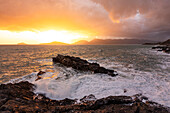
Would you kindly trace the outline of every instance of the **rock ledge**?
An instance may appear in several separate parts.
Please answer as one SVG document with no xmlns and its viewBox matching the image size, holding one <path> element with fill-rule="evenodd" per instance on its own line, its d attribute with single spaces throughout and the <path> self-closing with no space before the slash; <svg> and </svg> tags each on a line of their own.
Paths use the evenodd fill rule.
<svg viewBox="0 0 170 113">
<path fill-rule="evenodd" d="M 72 112 L 76 113 L 80 112 L 85 113 L 90 113 L 94 112 L 99 113 L 99 112 L 106 113 L 104 112 L 117 113 L 169 113 L 169 108 L 166 108 L 156 103 L 148 101 L 146 97 L 141 97 L 143 96 L 137 95 L 132 97 L 126 96 L 109 96 L 109 97 L 96 100 L 95 96 L 93 95 L 86 96 L 83 98 L 79 100 L 81 101 L 77 103 L 77 100 L 66 99 L 58 101 L 56 100 L 52 100 L 48 98 L 41 94 L 37 94 L 33 93 L 33 91 L 35 87 L 34 85 L 28 82 L 19 82 L 21 83 L 9 84 L 1 84 L 0 87 L 0 112 L 3 113 L 11 113 L 15 112 L 20 113 L 25 113 L 29 112 L 34 113 L 54 113 L 58 112 L 72 113 Z M 142 102 L 142 99 L 144 99 L 148 102 L 144 103 Z"/>
<path fill-rule="evenodd" d="M 107 74 L 111 76 L 115 76 L 117 75 L 115 71 L 113 70 L 105 69 L 104 67 L 100 67 L 100 65 L 96 63 L 89 63 L 88 61 L 81 59 L 78 57 L 65 56 L 58 54 L 58 56 L 54 58 L 53 57 L 53 61 L 54 63 L 58 63 L 62 64 L 67 67 L 71 67 L 78 70 L 83 71 L 90 71 L 96 73 L 100 73 Z"/>
</svg>

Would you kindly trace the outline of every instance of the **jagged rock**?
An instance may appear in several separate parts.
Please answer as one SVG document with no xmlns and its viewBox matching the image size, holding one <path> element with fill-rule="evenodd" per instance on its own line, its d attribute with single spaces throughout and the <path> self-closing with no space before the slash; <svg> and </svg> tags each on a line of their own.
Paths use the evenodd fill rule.
<svg viewBox="0 0 170 113">
<path fill-rule="evenodd" d="M 41 71 L 36 75 L 41 75 L 47 72 Z"/>
<path fill-rule="evenodd" d="M 37 81 L 41 79 L 43 78 L 39 75 L 45 74 L 47 72 L 41 71 L 37 74 L 37 79 L 34 81 Z"/>
<path fill-rule="evenodd" d="M 114 70 L 105 69 L 104 67 L 100 67 L 100 65 L 96 63 L 90 63 L 85 60 L 78 58 L 80 57 L 75 57 L 65 56 L 58 54 L 58 56 L 54 58 L 53 57 L 53 61 L 54 63 L 58 63 L 62 64 L 67 67 L 71 67 L 78 70 L 83 71 L 90 71 L 96 73 L 100 73 L 107 74 L 112 76 L 116 76 L 117 75 Z"/>
<path fill-rule="evenodd" d="M 35 113 L 37 112 L 42 113 L 47 112 L 51 113 L 52 112 L 62 112 L 66 113 L 71 112 L 92 113 L 97 113 L 101 112 L 104 113 L 108 112 L 113 113 L 170 113 L 169 108 L 166 108 L 158 104 L 153 102 L 147 101 L 147 103 L 143 103 L 141 99 L 147 99 L 146 97 L 142 97 L 142 95 L 136 95 L 133 97 L 125 96 L 110 96 L 106 98 L 99 99 L 97 100 L 94 95 L 85 96 L 84 98 L 80 99 L 83 102 L 79 103 L 76 103 L 76 100 L 66 99 L 58 101 L 56 100 L 52 100 L 46 97 L 42 94 L 34 94 L 33 91 L 35 87 L 34 85 L 28 82 L 19 82 L 21 83 L 9 84 L 1 84 L 0 87 L 0 113 L 11 113 L 15 112 L 20 113 L 31 112 Z M 90 98 L 91 102 L 84 101 L 82 100 L 86 100 L 90 101 L 88 98 Z M 138 99 L 133 99 L 134 97 L 137 98 Z"/>
<path fill-rule="evenodd" d="M 152 47 L 152 49 L 158 49 L 158 51 L 162 51 L 166 53 L 170 53 L 170 46 L 154 46 L 156 47 Z"/>
<path fill-rule="evenodd" d="M 83 103 L 86 103 L 97 100 L 95 96 L 91 94 L 92 95 L 86 96 L 85 96 L 81 99 L 79 100 Z"/>
</svg>

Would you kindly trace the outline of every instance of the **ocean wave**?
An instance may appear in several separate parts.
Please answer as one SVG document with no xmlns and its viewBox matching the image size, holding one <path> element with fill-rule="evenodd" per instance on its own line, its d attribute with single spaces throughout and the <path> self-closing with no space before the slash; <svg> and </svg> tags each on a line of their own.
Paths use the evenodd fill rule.
<svg viewBox="0 0 170 113">
<path fill-rule="evenodd" d="M 120 75 L 116 77 L 111 77 L 107 75 L 103 74 L 95 74 L 78 72 L 75 70 L 71 68 L 62 67 L 58 66 L 55 66 L 55 72 L 46 72 L 48 73 L 42 75 L 42 79 L 37 81 L 35 81 L 37 73 L 33 73 L 29 75 L 23 77 L 17 80 L 12 80 L 11 82 L 18 81 L 16 82 L 23 81 L 28 81 L 36 85 L 35 93 L 39 93 L 44 94 L 51 99 L 60 100 L 67 98 L 73 99 L 77 98 L 78 99 L 84 98 L 83 97 L 91 94 L 95 95 L 97 99 L 113 95 L 115 96 L 124 95 L 131 96 L 137 94 L 141 94 L 148 97 L 149 99 L 159 103 L 166 106 L 170 106 L 170 94 L 169 96 L 170 88 L 170 82 L 165 79 L 166 78 L 161 78 L 157 73 L 153 73 L 136 70 L 133 69 L 133 65 L 132 65 L 125 67 L 123 65 L 116 63 L 113 64 L 115 65 L 107 65 L 108 69 L 110 67 L 117 67 L 117 71 Z"/>
<path fill-rule="evenodd" d="M 51 71 L 46 71 L 50 69 L 43 70 L 47 72 L 40 76 L 43 78 L 35 82 L 37 76 L 37 72 L 15 79 L 8 81 L 13 83 L 21 81 L 28 81 L 36 85 L 35 93 L 39 93 L 44 94 L 51 99 L 60 100 L 67 98 L 73 99 L 77 98 L 78 99 L 84 98 L 83 97 L 91 94 L 95 95 L 97 99 L 105 97 L 112 95 L 113 96 L 117 96 L 122 95 L 131 96 L 137 94 L 141 94 L 147 97 L 151 100 L 166 106 L 170 106 L 170 84 L 169 65 L 170 67 L 169 60 L 169 55 L 160 52 L 156 52 L 150 49 L 147 48 L 137 49 L 126 51 L 127 55 L 122 53 L 117 56 L 105 57 L 106 56 L 100 57 L 94 57 L 84 58 L 91 62 L 97 62 L 102 66 L 109 69 L 114 69 L 119 75 L 115 77 L 112 77 L 105 74 L 95 74 L 88 72 L 82 72 L 75 70 L 71 68 L 67 68 L 60 65 L 55 65 L 53 69 L 50 68 Z M 39 62 L 44 62 L 48 64 L 52 60 L 44 60 L 40 59 Z M 137 54 L 136 57 L 133 53 Z"/>
</svg>

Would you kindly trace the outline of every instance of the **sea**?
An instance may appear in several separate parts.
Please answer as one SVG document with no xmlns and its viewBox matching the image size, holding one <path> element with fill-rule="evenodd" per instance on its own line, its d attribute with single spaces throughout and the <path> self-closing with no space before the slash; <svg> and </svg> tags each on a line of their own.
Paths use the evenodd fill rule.
<svg viewBox="0 0 170 113">
<path fill-rule="evenodd" d="M 80 99 L 88 95 L 93 94 L 97 99 L 102 98 L 109 96 L 118 96 L 122 95 L 129 96 L 140 94 L 149 98 L 149 100 L 156 102 L 165 106 L 170 106 L 170 54 L 168 54 L 151 49 L 152 46 L 142 45 L 75 45 L 59 46 L 43 45 L 39 46 L 27 45 L 0 45 L 0 84 L 12 83 L 16 83 L 22 81 L 28 81 L 36 85 L 36 89 L 33 91 L 38 94 L 41 93 L 52 99 L 59 100 L 67 98 L 74 99 Z M 89 72 L 84 72 L 62 66 L 58 64 L 53 64 L 52 57 L 55 57 L 59 54 L 73 56 L 82 58 L 91 62 L 99 63 L 103 67 L 115 70 L 119 75 L 115 77 L 112 77 L 106 74 L 96 74 Z M 41 70 L 47 72 L 42 75 L 42 79 L 35 81 L 37 73 Z"/>
</svg>

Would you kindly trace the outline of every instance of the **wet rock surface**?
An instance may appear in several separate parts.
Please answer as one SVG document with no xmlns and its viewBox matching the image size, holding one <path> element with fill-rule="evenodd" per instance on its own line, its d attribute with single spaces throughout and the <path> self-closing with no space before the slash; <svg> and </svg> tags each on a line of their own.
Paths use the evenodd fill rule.
<svg viewBox="0 0 170 113">
<path fill-rule="evenodd" d="M 37 81 L 41 79 L 43 78 L 39 75 L 42 75 L 46 73 L 47 72 L 42 71 L 38 71 L 40 72 L 37 74 L 37 79 L 34 81 Z"/>
<path fill-rule="evenodd" d="M 88 113 L 96 113 L 94 112 L 99 113 L 99 112 L 106 113 L 104 112 L 111 113 L 170 113 L 169 108 L 166 108 L 158 104 L 153 102 L 147 101 L 147 97 L 143 97 L 140 95 L 136 95 L 132 97 L 126 96 L 112 96 L 105 98 L 99 99 L 97 100 L 94 95 L 85 96 L 84 98 L 80 99 L 80 101 L 68 99 L 60 100 L 52 100 L 46 97 L 42 94 L 36 94 L 32 92 L 35 88 L 35 86 L 34 85 L 28 82 L 19 82 L 21 83 L 9 84 L 1 84 L 0 87 L 0 112 L 3 113 L 11 113 L 15 112 L 20 113 L 25 113 L 29 112 L 34 113 L 45 113 L 45 112 L 49 113 L 70 112 L 79 113 L 77 112 Z M 142 102 L 145 99 L 146 103 Z"/>
<path fill-rule="evenodd" d="M 58 54 L 58 56 L 54 58 L 53 57 L 53 61 L 54 63 L 58 63 L 62 64 L 67 67 L 71 67 L 78 70 L 83 71 L 90 71 L 96 73 L 100 73 L 107 74 L 111 76 L 115 76 L 117 75 L 115 71 L 113 70 L 105 69 L 104 67 L 100 67 L 100 65 L 96 63 L 89 63 L 88 61 L 81 59 L 78 57 L 65 56 Z"/>
<path fill-rule="evenodd" d="M 162 51 L 166 53 L 170 53 L 170 46 L 154 46 L 156 47 L 152 47 L 152 49 L 157 49 L 158 51 Z"/>
</svg>

